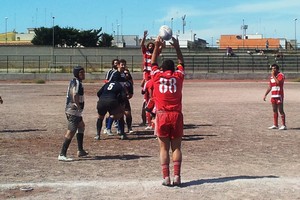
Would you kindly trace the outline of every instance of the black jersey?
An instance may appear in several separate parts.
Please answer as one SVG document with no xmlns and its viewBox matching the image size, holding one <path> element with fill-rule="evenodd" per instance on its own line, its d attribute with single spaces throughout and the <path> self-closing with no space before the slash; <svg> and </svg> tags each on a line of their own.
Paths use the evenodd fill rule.
<svg viewBox="0 0 300 200">
<path fill-rule="evenodd" d="M 121 103 L 122 102 L 126 99 L 126 94 L 125 90 L 119 82 L 115 81 L 110 81 L 101 87 L 101 88 L 97 93 L 98 98 L 99 96 L 99 100 L 102 99 L 113 99 L 117 100 Z"/>
</svg>

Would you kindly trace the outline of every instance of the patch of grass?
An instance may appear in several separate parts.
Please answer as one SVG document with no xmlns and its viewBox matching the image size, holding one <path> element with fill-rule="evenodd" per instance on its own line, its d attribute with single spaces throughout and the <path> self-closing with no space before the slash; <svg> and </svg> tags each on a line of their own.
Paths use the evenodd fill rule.
<svg viewBox="0 0 300 200">
<path fill-rule="evenodd" d="M 293 79 L 292 82 L 300 82 L 300 78 L 295 78 L 297 79 Z"/>
<path fill-rule="evenodd" d="M 21 83 L 33 83 L 40 84 L 44 84 L 47 82 L 45 80 L 41 79 L 36 79 L 34 80 L 22 80 Z"/>
</svg>

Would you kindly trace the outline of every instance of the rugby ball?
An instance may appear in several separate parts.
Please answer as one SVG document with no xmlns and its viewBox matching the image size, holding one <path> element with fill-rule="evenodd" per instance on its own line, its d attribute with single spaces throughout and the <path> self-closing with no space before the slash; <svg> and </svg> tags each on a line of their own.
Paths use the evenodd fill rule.
<svg viewBox="0 0 300 200">
<path fill-rule="evenodd" d="M 171 39 L 172 37 L 172 29 L 166 25 L 164 25 L 160 27 L 159 31 L 159 35 L 162 39 L 166 41 Z"/>
</svg>

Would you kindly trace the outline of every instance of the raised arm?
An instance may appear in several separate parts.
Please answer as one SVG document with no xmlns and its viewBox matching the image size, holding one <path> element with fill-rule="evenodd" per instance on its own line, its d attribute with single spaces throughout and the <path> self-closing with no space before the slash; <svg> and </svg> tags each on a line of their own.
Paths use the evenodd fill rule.
<svg viewBox="0 0 300 200">
<path fill-rule="evenodd" d="M 183 56 L 180 48 L 178 39 L 177 39 L 173 37 L 172 36 L 172 41 L 174 41 L 169 43 L 175 48 L 177 56 L 178 62 L 179 64 L 183 64 L 184 62 Z"/>
<path fill-rule="evenodd" d="M 145 44 L 146 38 L 148 34 L 148 32 L 149 31 L 145 30 L 144 33 L 142 40 L 140 44 L 142 51 L 145 49 Z"/>
<path fill-rule="evenodd" d="M 155 41 L 155 45 L 152 56 L 151 60 L 151 64 L 157 63 L 157 59 L 162 49 L 163 44 L 163 40 L 158 36 Z"/>
</svg>

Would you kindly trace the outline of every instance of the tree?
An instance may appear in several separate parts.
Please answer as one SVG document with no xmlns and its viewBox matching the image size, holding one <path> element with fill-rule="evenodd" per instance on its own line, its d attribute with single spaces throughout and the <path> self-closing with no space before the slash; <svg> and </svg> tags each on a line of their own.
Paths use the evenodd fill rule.
<svg viewBox="0 0 300 200">
<path fill-rule="evenodd" d="M 100 35 L 100 33 L 102 30 L 102 28 L 98 29 L 100 30 L 88 30 L 79 32 L 78 39 L 78 43 L 86 47 L 96 47 L 99 43 L 99 39 L 102 35 L 102 32 Z"/>
<path fill-rule="evenodd" d="M 99 46 L 104 47 L 111 47 L 112 45 L 112 40 L 114 39 L 113 36 L 106 33 L 103 33 L 101 38 L 100 41 Z"/>
<path fill-rule="evenodd" d="M 77 29 L 71 27 L 63 28 L 58 27 L 60 26 L 55 26 L 54 29 L 53 28 L 47 28 L 43 27 L 34 29 L 35 35 L 35 36 L 31 42 L 35 45 L 53 45 L 53 30 L 54 30 L 54 45 L 57 46 L 66 46 L 75 47 L 79 44 L 85 47 L 90 47 L 103 46 L 107 47 L 111 46 L 111 42 L 114 38 L 110 35 L 101 33 L 102 29 L 103 28 L 101 28 L 97 30 L 93 29 L 80 31 Z"/>
</svg>

